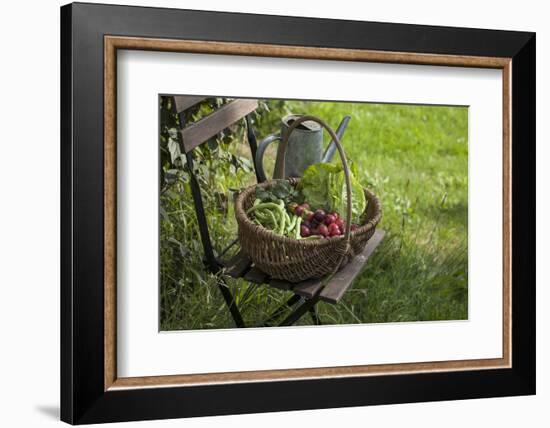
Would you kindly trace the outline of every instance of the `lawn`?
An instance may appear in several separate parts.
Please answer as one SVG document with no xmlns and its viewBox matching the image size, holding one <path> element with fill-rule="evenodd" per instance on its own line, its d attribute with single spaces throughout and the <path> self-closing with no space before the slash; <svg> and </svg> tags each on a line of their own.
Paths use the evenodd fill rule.
<svg viewBox="0 0 550 428">
<path fill-rule="evenodd" d="M 277 120 L 283 113 L 307 113 L 321 117 L 335 128 L 346 113 L 352 118 L 342 141 L 348 157 L 357 165 L 360 181 L 379 195 L 383 210 L 383 220 L 379 226 L 388 233 L 362 273 L 338 305 L 318 304 L 319 316 L 324 324 L 363 323 L 466 319 L 468 312 L 468 254 L 467 250 L 468 192 L 468 110 L 463 107 L 330 103 L 293 101 L 286 103 L 268 102 L 270 113 L 265 113 L 258 123 L 260 132 L 277 131 Z M 183 179 L 179 186 L 173 186 L 161 195 L 161 330 L 235 327 L 216 284 L 217 278 L 204 272 L 201 260 L 201 246 L 187 183 Z M 228 149 L 227 171 L 220 171 L 219 154 L 209 154 L 201 167 L 204 178 L 201 183 L 206 196 L 209 223 L 216 246 L 220 249 L 236 235 L 236 225 L 233 217 L 232 202 L 234 191 L 252 181 L 253 174 L 246 158 L 247 151 L 241 133 L 236 132 Z M 265 286 L 230 280 L 229 285 L 234 293 L 246 323 L 255 326 L 290 295 Z M 299 324 L 311 324 L 310 317 L 303 317 Z"/>
</svg>

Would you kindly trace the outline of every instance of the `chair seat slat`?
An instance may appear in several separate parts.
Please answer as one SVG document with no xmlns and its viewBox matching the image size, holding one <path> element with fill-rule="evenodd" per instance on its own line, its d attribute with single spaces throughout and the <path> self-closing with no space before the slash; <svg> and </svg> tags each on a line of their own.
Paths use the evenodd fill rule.
<svg viewBox="0 0 550 428">
<path fill-rule="evenodd" d="M 293 288 L 292 288 L 295 293 L 299 295 L 307 298 L 311 298 L 316 295 L 322 284 L 323 277 L 319 279 L 312 279 L 306 280 L 296 284 L 292 284 Z"/>
<path fill-rule="evenodd" d="M 243 276 L 247 271 L 251 265 L 251 261 L 250 260 L 243 251 L 239 251 L 238 253 L 225 263 L 226 265 L 226 274 L 234 278 L 238 278 Z"/>
<path fill-rule="evenodd" d="M 320 295 L 321 300 L 334 304 L 338 303 L 344 295 L 354 280 L 363 269 L 368 260 L 381 241 L 384 235 L 384 231 L 377 230 L 368 242 L 363 251 L 354 258 L 331 278 L 327 285 L 321 290 Z"/>
<path fill-rule="evenodd" d="M 260 284 L 266 283 L 269 282 L 269 278 L 264 272 L 257 268 L 258 267 L 253 266 L 244 276 L 244 279 L 253 283 Z"/>
</svg>

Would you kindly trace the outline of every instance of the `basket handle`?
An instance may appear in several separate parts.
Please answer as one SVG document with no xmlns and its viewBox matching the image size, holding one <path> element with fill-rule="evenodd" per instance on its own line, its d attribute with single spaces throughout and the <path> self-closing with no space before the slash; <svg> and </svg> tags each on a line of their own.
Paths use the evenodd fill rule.
<svg viewBox="0 0 550 428">
<path fill-rule="evenodd" d="M 352 191 L 350 173 L 349 168 L 344 150 L 338 137 L 332 128 L 324 121 L 317 117 L 309 115 L 304 115 L 296 119 L 285 132 L 280 143 L 279 155 L 277 159 L 278 167 L 281 172 L 281 176 L 285 178 L 285 167 L 286 151 L 289 138 L 293 130 L 305 121 L 314 121 L 326 129 L 337 148 L 341 162 L 342 162 L 345 179 L 347 199 L 346 214 L 345 240 L 346 246 L 345 252 L 342 254 L 342 258 L 349 252 L 351 248 L 350 244 L 351 234 L 352 206 Z"/>
</svg>

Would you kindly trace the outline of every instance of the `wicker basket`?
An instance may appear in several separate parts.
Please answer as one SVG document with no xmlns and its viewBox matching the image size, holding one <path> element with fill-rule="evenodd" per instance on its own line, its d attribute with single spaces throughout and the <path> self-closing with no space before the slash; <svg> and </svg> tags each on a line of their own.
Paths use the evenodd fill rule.
<svg viewBox="0 0 550 428">
<path fill-rule="evenodd" d="M 333 130 L 321 119 L 311 116 L 302 116 L 293 123 L 281 141 L 283 157 L 280 161 L 284 177 L 284 155 L 289 134 L 304 120 L 312 120 L 325 127 L 336 144 L 344 169 L 347 190 L 346 229 L 343 236 L 314 240 L 294 239 L 279 235 L 251 221 L 245 212 L 254 204 L 256 187 L 270 188 L 278 180 L 271 180 L 250 187 L 241 192 L 236 201 L 235 213 L 238 225 L 238 236 L 242 249 L 259 269 L 274 278 L 295 282 L 327 276 L 337 271 L 363 250 L 367 242 L 372 236 L 381 217 L 381 210 L 378 198 L 367 189 L 363 189 L 367 200 L 367 207 L 361 218 L 361 224 L 355 231 L 351 231 L 352 196 L 349 170 L 343 149 Z M 299 182 L 299 178 L 291 178 L 287 180 L 295 187 Z"/>
</svg>

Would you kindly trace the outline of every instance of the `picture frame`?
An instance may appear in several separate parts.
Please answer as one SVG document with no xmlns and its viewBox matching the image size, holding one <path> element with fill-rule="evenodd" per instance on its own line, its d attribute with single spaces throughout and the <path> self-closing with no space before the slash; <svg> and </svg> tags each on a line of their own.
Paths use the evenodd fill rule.
<svg viewBox="0 0 550 428">
<path fill-rule="evenodd" d="M 535 33 L 213 12 L 74 3 L 61 7 L 61 420 L 77 424 L 355 406 L 535 394 Z M 117 50 L 135 50 L 400 64 L 435 65 L 501 69 L 503 74 L 503 309 L 503 358 L 399 364 L 275 370 L 228 373 L 118 378 L 116 368 L 117 328 L 116 263 L 116 206 Z"/>
</svg>

